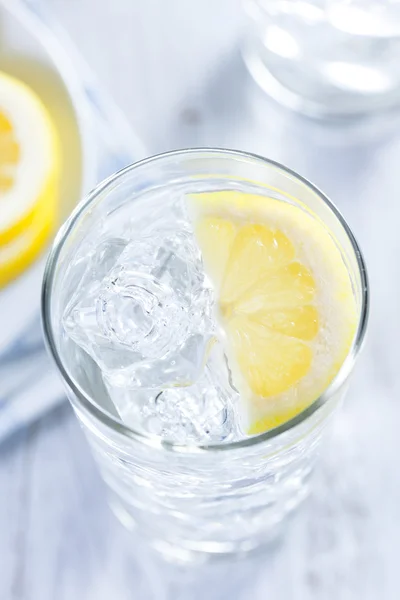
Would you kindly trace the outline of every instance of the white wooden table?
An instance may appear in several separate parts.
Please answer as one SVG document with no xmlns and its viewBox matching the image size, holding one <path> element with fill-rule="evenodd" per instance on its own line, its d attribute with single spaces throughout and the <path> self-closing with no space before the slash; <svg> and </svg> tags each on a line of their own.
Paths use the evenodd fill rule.
<svg viewBox="0 0 400 600">
<path fill-rule="evenodd" d="M 400 130 L 398 117 L 391 115 L 370 124 L 331 126 L 305 121 L 280 109 L 263 97 L 247 76 L 237 49 L 242 23 L 239 0 L 46 0 L 59 15 L 85 57 L 132 121 L 151 153 L 184 146 L 214 145 L 250 150 L 284 162 L 321 186 L 344 212 L 364 248 L 374 293 L 369 341 L 355 375 L 347 403 L 336 423 L 322 455 L 314 495 L 294 522 L 282 543 L 268 554 L 232 564 L 227 563 L 190 570 L 168 567 L 122 530 L 105 505 L 104 490 L 75 419 L 67 403 L 0 447 L 0 600 L 150 600 L 233 599 L 244 600 L 397 600 L 400 596 L 398 581 L 400 541 L 400 382 L 398 362 L 400 275 L 399 200 Z"/>
</svg>

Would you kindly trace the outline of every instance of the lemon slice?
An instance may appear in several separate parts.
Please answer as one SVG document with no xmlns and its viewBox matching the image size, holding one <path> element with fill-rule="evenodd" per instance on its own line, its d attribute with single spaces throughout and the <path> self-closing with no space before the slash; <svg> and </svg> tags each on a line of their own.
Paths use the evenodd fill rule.
<svg viewBox="0 0 400 600">
<path fill-rule="evenodd" d="M 247 415 L 247 429 L 250 434 L 259 433 L 283 423 L 311 404 L 331 383 L 347 355 L 355 334 L 357 321 L 357 308 L 350 277 L 339 247 L 321 220 L 303 207 L 267 197 L 227 191 L 192 195 L 190 202 L 196 226 L 196 235 L 203 257 L 205 268 L 213 284 L 218 301 L 217 316 L 220 323 L 233 380 L 244 401 Z"/>
<path fill-rule="evenodd" d="M 58 200 L 58 189 L 59 153 L 57 140 L 54 128 L 47 111 L 39 99 L 29 87 L 8 75 L 0 72 L 0 286 L 4 285 L 17 276 L 34 260 L 43 248 L 53 228 Z"/>
</svg>

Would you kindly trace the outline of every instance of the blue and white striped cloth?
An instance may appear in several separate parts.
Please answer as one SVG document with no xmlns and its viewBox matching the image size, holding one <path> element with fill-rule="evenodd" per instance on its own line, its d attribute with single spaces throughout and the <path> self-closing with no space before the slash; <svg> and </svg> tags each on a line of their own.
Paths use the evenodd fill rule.
<svg viewBox="0 0 400 600">
<path fill-rule="evenodd" d="M 44 348 L 40 320 L 37 316 L 24 335 L 24 339 L 15 341 L 0 364 L 1 395 L 0 400 L 0 441 L 7 436 L 41 416 L 47 411 L 61 402 L 65 397 L 61 381 Z"/>
</svg>

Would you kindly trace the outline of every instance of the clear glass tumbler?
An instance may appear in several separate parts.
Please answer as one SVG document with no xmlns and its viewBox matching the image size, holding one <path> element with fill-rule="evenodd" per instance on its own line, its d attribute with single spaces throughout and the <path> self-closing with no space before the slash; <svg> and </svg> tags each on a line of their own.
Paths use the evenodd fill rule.
<svg viewBox="0 0 400 600">
<path fill-rule="evenodd" d="M 278 533 L 284 520 L 305 498 L 309 490 L 309 482 L 323 430 L 342 397 L 365 333 L 368 309 L 367 278 L 362 256 L 350 229 L 338 211 L 324 195 L 310 183 L 285 167 L 260 157 L 235 151 L 200 149 L 173 152 L 147 159 L 121 171 L 101 184 L 82 202 L 59 232 L 48 260 L 43 287 L 43 318 L 46 341 L 64 381 L 68 396 L 86 435 L 109 491 L 110 501 L 115 513 L 126 526 L 138 529 L 155 548 L 171 554 L 192 556 L 197 553 L 218 554 L 243 552 L 265 544 Z M 161 189 L 170 195 L 184 192 L 238 189 L 276 198 L 284 202 L 302 202 L 323 219 L 339 244 L 353 283 L 359 318 L 355 340 L 336 379 L 319 399 L 292 420 L 263 434 L 233 442 L 198 446 L 173 443 L 128 426 L 121 420 L 102 386 L 94 386 L 95 368 L 77 352 L 63 332 L 61 316 L 78 279 L 69 277 L 68 267 L 82 241 L 95 240 L 106 227 L 109 232 L 119 208 L 130 204 L 132 216 L 136 208 Z"/>
<path fill-rule="evenodd" d="M 356 115 L 400 104 L 400 3 L 396 0 L 245 0 L 248 29 L 243 48 L 245 60 L 254 78 L 267 93 L 283 104 L 314 116 L 345 116 Z"/>
</svg>

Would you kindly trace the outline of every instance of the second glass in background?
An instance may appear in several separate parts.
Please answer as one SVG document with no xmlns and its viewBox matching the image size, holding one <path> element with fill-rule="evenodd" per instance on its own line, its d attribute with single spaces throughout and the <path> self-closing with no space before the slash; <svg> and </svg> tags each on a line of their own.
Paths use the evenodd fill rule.
<svg viewBox="0 0 400 600">
<path fill-rule="evenodd" d="M 267 93 L 286 106 L 314 116 L 346 116 L 357 115 L 397 105 L 400 101 L 400 2 L 388 0 L 245 0 L 245 8 L 248 19 L 248 30 L 243 49 L 245 61 L 254 78 Z"/>
</svg>

